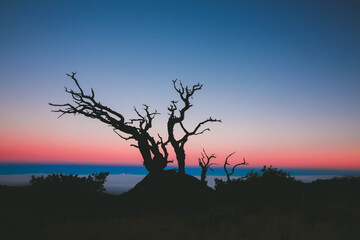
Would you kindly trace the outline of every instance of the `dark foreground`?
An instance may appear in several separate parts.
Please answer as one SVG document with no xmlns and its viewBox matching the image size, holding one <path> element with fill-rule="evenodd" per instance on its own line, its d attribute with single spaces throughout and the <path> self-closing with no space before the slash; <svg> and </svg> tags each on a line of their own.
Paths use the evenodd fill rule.
<svg viewBox="0 0 360 240">
<path fill-rule="evenodd" d="M 302 183 L 282 184 L 237 184 L 221 188 L 214 191 L 202 185 L 190 176 L 178 180 L 172 173 L 160 178 L 147 177 L 132 190 L 126 194 L 117 196 L 100 193 L 95 193 L 67 190 L 42 189 L 31 187 L 0 187 L 0 239 L 167 239 L 309 239 L 337 239 L 356 240 L 360 239 L 360 190 L 358 181 L 325 181 L 306 184 Z"/>
</svg>

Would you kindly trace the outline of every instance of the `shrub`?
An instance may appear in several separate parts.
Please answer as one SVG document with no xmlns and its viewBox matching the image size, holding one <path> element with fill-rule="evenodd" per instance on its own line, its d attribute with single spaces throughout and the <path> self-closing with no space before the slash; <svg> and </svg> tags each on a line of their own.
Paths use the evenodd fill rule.
<svg viewBox="0 0 360 240">
<path fill-rule="evenodd" d="M 53 173 L 45 177 L 43 176 L 35 177 L 34 175 L 31 177 L 30 184 L 35 187 L 40 188 L 44 188 L 56 190 L 75 191 L 97 192 L 101 192 L 105 191 L 104 184 L 109 173 L 110 172 L 102 172 L 98 173 L 94 173 L 86 177 L 80 177 L 77 175 L 69 174 L 71 175 L 57 174 Z"/>
<path fill-rule="evenodd" d="M 290 175 L 290 173 L 285 171 L 281 169 L 273 168 L 271 165 L 270 167 L 264 166 L 259 172 L 255 172 L 254 169 L 247 173 L 245 177 L 242 177 L 228 181 L 225 181 L 221 179 L 215 179 L 215 189 L 218 190 L 230 187 L 237 187 L 241 185 L 256 184 L 262 184 L 260 185 L 268 184 L 275 185 L 283 183 L 289 183 L 300 182 Z"/>
<path fill-rule="evenodd" d="M 261 170 L 261 174 L 252 170 L 248 173 L 247 174 L 244 179 L 248 182 L 257 182 L 272 183 L 291 182 L 295 182 L 297 181 L 294 177 L 290 176 L 290 173 L 285 171 L 281 169 L 273 168 L 270 164 L 270 167 L 264 166 Z"/>
</svg>

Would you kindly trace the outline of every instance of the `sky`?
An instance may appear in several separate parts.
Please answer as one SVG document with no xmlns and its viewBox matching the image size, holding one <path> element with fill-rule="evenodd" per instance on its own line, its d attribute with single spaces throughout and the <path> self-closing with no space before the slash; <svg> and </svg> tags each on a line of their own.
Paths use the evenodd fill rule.
<svg viewBox="0 0 360 240">
<path fill-rule="evenodd" d="M 215 162 L 222 164 L 228 154 L 237 151 L 228 161 L 234 165 L 245 157 L 250 166 L 272 165 L 278 167 L 349 169 L 360 169 L 360 14 L 359 1 L 65 1 L 32 1 L 2 0 L 0 6 L 0 163 L 13 163 L 142 165 L 142 160 L 138 150 L 112 132 L 111 128 L 96 120 L 70 115 L 59 118 L 48 103 L 66 103 L 72 100 L 64 91 L 64 86 L 75 89 L 74 83 L 64 74 L 76 71 L 79 82 L 85 91 L 95 90 L 97 100 L 129 118 L 136 117 L 133 107 L 141 108 L 144 103 L 161 113 L 155 120 L 151 132 L 155 137 L 158 132 L 166 139 L 167 108 L 172 100 L 179 100 L 170 80 L 178 78 L 186 85 L 204 84 L 203 89 L 197 93 L 192 100 L 194 106 L 188 113 L 184 124 L 190 129 L 208 117 L 221 119 L 222 123 L 209 123 L 211 131 L 189 139 L 186 148 L 188 166 L 195 166 L 203 148 L 209 153 L 217 156 Z"/>
</svg>

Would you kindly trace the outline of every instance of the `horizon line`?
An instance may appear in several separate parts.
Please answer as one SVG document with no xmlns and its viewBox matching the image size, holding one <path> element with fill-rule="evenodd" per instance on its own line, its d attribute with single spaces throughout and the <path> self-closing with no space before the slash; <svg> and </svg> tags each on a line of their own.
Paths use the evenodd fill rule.
<svg viewBox="0 0 360 240">
<path fill-rule="evenodd" d="M 32 165 L 43 166 L 47 165 L 70 166 L 97 166 L 99 167 L 103 166 L 105 167 L 109 166 L 114 167 L 144 167 L 143 165 L 135 164 L 125 164 L 97 163 L 75 163 L 61 162 L 53 163 L 55 162 L 45 163 L 41 163 L 37 162 L 33 163 L 29 162 L 0 162 L 0 166 L 3 165 Z M 270 164 L 266 165 L 255 165 L 251 166 L 251 165 L 244 166 L 237 168 L 238 170 L 245 169 L 260 169 L 264 167 L 271 167 L 279 169 L 287 169 L 308 170 L 341 170 L 345 171 L 347 170 L 356 171 L 360 171 L 360 167 L 333 167 L 311 166 L 306 167 L 302 166 L 277 166 Z M 188 165 L 185 167 L 194 168 L 201 168 L 197 165 Z M 223 169 L 223 166 L 214 166 L 211 168 L 218 169 Z M 177 168 L 177 164 L 176 166 L 168 166 L 165 168 Z"/>
</svg>

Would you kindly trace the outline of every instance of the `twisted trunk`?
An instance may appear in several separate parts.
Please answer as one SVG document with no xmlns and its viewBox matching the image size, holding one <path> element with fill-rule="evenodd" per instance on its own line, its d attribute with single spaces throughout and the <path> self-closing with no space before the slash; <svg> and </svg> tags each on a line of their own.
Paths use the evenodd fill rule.
<svg viewBox="0 0 360 240">
<path fill-rule="evenodd" d="M 138 147 L 143 159 L 143 164 L 149 173 L 157 173 L 163 171 L 165 167 L 166 167 L 168 162 L 166 158 L 158 151 L 154 151 L 152 157 L 152 147 L 151 147 L 146 139 L 139 139 L 138 143 Z"/>
</svg>

